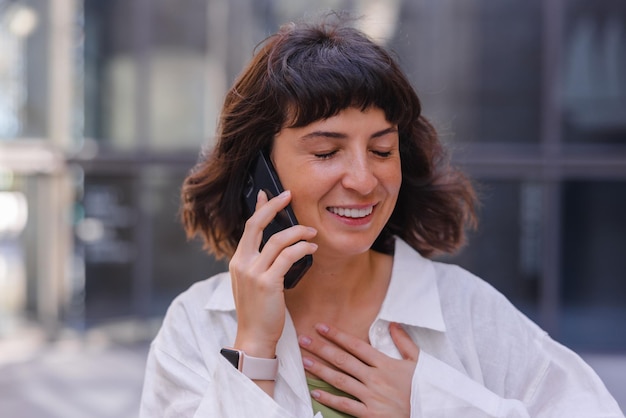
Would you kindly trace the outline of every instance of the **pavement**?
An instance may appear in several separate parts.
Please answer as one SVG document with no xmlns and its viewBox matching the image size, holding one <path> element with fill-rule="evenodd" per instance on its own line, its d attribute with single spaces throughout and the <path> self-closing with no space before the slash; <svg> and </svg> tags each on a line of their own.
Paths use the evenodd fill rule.
<svg viewBox="0 0 626 418">
<path fill-rule="evenodd" d="M 137 418 L 145 365 L 150 339 L 146 337 L 145 324 L 136 323 L 117 329 L 98 329 L 83 333 L 65 331 L 52 342 L 47 339 L 44 332 L 36 328 L 23 329 L 9 339 L 0 339 L 0 418 Z"/>
<path fill-rule="evenodd" d="M 9 338 L 0 336 L 0 417 L 8 418 L 137 418 L 145 364 L 150 341 L 158 328 L 158 321 L 148 322 L 131 321 L 90 330 L 86 332 L 64 331 L 51 342 L 42 330 L 34 326 L 22 327 Z M 626 353 L 622 355 L 587 354 L 582 356 L 599 374 L 624 411 L 626 411 Z"/>
</svg>

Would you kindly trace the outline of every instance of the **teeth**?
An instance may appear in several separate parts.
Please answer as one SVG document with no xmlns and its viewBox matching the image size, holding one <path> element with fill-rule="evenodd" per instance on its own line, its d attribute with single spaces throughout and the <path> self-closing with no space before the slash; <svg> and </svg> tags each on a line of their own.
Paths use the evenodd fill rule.
<svg viewBox="0 0 626 418">
<path fill-rule="evenodd" d="M 349 208 L 343 208 L 329 207 L 329 211 L 340 216 L 352 218 L 361 218 L 367 216 L 372 213 L 373 207 L 372 206 L 365 208 L 361 209 Z"/>
</svg>

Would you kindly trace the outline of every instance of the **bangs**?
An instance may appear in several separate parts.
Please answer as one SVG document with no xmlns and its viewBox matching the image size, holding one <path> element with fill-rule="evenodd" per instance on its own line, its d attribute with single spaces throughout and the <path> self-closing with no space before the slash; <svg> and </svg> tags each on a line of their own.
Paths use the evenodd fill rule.
<svg viewBox="0 0 626 418">
<path fill-rule="evenodd" d="M 420 115 L 419 103 L 409 83 L 388 53 L 352 28 L 341 28 L 334 31 L 321 32 L 302 37 L 296 46 L 292 39 L 288 50 L 278 54 L 275 61 L 270 55 L 268 63 L 269 68 L 268 91 L 274 94 L 274 102 L 278 104 L 279 109 L 287 109 L 283 126 L 288 127 L 302 127 L 315 121 L 332 117 L 348 107 L 354 107 L 364 110 L 370 107 L 377 107 L 383 110 L 388 121 L 403 126 Z"/>
</svg>

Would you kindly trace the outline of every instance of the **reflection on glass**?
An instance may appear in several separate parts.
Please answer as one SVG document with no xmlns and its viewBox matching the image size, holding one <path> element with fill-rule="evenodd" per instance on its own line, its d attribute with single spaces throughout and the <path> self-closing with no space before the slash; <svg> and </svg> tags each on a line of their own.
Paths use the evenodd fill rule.
<svg viewBox="0 0 626 418">
<path fill-rule="evenodd" d="M 135 2 L 84 0 L 82 12 L 84 16 L 84 56 L 84 136 L 99 140 L 103 146 L 115 142 L 117 147 L 125 149 L 132 148 L 135 137 L 135 125 L 136 119 L 134 99 L 136 93 L 135 60 L 132 55 L 133 35 L 133 6 Z"/>
<path fill-rule="evenodd" d="M 135 244 L 135 225 L 137 221 L 136 205 L 137 201 L 133 191 L 133 177 L 126 175 L 85 175 L 84 192 L 78 204 L 79 208 L 75 226 L 77 259 L 84 261 L 84 320 L 89 324 L 113 318 L 126 317 L 133 314 L 132 296 L 134 263 L 137 257 L 137 248 Z M 74 289 L 78 292 L 82 289 Z"/>
<path fill-rule="evenodd" d="M 180 186 L 187 170 L 153 166 L 138 174 L 84 174 L 84 184 L 76 184 L 78 191 L 74 217 L 76 242 L 74 258 L 76 265 L 71 299 L 67 317 L 69 321 L 79 326 L 95 324 L 113 319 L 132 317 L 162 316 L 172 299 L 195 282 L 227 269 L 226 264 L 217 262 L 202 250 L 199 242 L 187 242 L 183 228 L 176 216 L 178 212 Z"/>
<path fill-rule="evenodd" d="M 439 0 L 435 1 L 406 1 L 402 3 L 398 30 L 392 44 L 422 98 L 425 114 L 431 118 L 447 141 L 462 142 L 474 142 L 537 143 L 539 136 L 541 85 L 541 1 L 508 0 L 495 2 L 487 0 L 463 1 Z"/>
<path fill-rule="evenodd" d="M 569 182 L 564 185 L 563 204 L 564 212 L 563 225 L 562 292 L 564 315 L 561 322 L 561 334 L 566 344 L 582 349 L 626 350 L 626 333 L 623 328 L 626 321 L 626 281 L 623 276 L 626 271 L 626 258 L 623 253 L 626 246 L 626 182 Z"/>
<path fill-rule="evenodd" d="M 470 235 L 468 245 L 458 254 L 447 260 L 461 265 L 493 285 L 529 316 L 537 321 L 538 287 L 540 279 L 541 253 L 541 186 L 531 182 L 495 181 L 481 181 L 482 204 L 479 216 L 479 229 Z"/>
<path fill-rule="evenodd" d="M 256 44 L 280 24 L 313 13 L 309 1 L 201 2 L 189 0 L 142 2 L 142 10 L 133 2 L 85 0 L 86 36 L 86 134 L 119 149 L 146 147 L 159 150 L 193 149 L 213 136 L 224 91 L 249 59 Z M 314 10 L 348 9 L 356 16 L 368 16 L 355 23 L 378 41 L 386 44 L 396 51 L 420 93 L 427 113 L 448 139 L 467 142 L 537 142 L 539 129 L 541 69 L 541 5 L 539 1 L 506 0 L 495 4 L 487 0 L 464 2 L 445 0 L 434 2 L 415 2 L 395 0 L 388 2 L 326 0 Z"/>
<path fill-rule="evenodd" d="M 22 231 L 26 225 L 28 214 L 28 209 L 25 195 L 20 192 L 0 191 L 0 239 L 17 237 Z"/>
<path fill-rule="evenodd" d="M 569 0 L 567 4 L 566 26 L 564 52 L 564 69 L 563 122 L 565 129 L 566 140 L 574 142 L 602 142 L 606 143 L 625 142 L 626 134 L 626 3 L 619 0 L 604 0 L 591 2 L 578 0 Z"/>
<path fill-rule="evenodd" d="M 23 252 L 18 238 L 26 226 L 28 215 L 26 196 L 21 192 L 15 191 L 1 191 L 2 186 L 0 183 L 0 338 L 11 331 L 26 302 L 26 283 Z"/>
<path fill-rule="evenodd" d="M 221 271 L 227 271 L 228 267 L 225 262 L 219 262 L 202 250 L 199 240 L 187 241 L 182 225 L 177 216 L 180 200 L 179 196 L 180 186 L 186 174 L 185 170 L 162 169 L 156 167 L 146 172 L 143 178 L 146 197 L 144 201 L 145 207 L 144 211 L 150 232 L 151 257 L 149 261 L 151 274 L 151 299 L 149 303 L 149 315 L 163 315 L 173 298 L 197 281 L 205 279 Z"/>
<path fill-rule="evenodd" d="M 29 39 L 39 26 L 39 12 L 21 1 L 8 4 L 0 4 L 0 138 L 12 138 L 23 136 L 26 132 L 26 128 L 29 123 L 29 96 L 32 92 L 33 85 L 29 81 L 29 66 L 43 64 L 39 61 L 32 61 L 33 56 L 29 56 Z"/>
</svg>

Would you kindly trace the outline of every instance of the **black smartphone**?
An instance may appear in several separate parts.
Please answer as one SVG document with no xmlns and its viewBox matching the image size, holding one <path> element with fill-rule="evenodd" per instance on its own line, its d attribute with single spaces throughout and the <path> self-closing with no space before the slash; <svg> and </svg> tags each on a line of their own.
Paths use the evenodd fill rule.
<svg viewBox="0 0 626 418">
<path fill-rule="evenodd" d="M 263 190 L 267 195 L 269 200 L 283 192 L 283 188 L 281 184 L 278 176 L 269 157 L 266 152 L 260 151 L 258 156 L 248 171 L 243 193 L 249 217 L 254 213 L 256 207 L 257 197 L 259 190 Z M 279 212 L 276 216 L 263 232 L 263 236 L 261 245 L 261 249 L 273 234 L 290 227 L 298 224 L 297 220 L 290 205 Z M 293 288 L 311 266 L 313 260 L 311 255 L 306 255 L 291 266 L 284 278 L 284 287 L 287 289 Z"/>
</svg>

